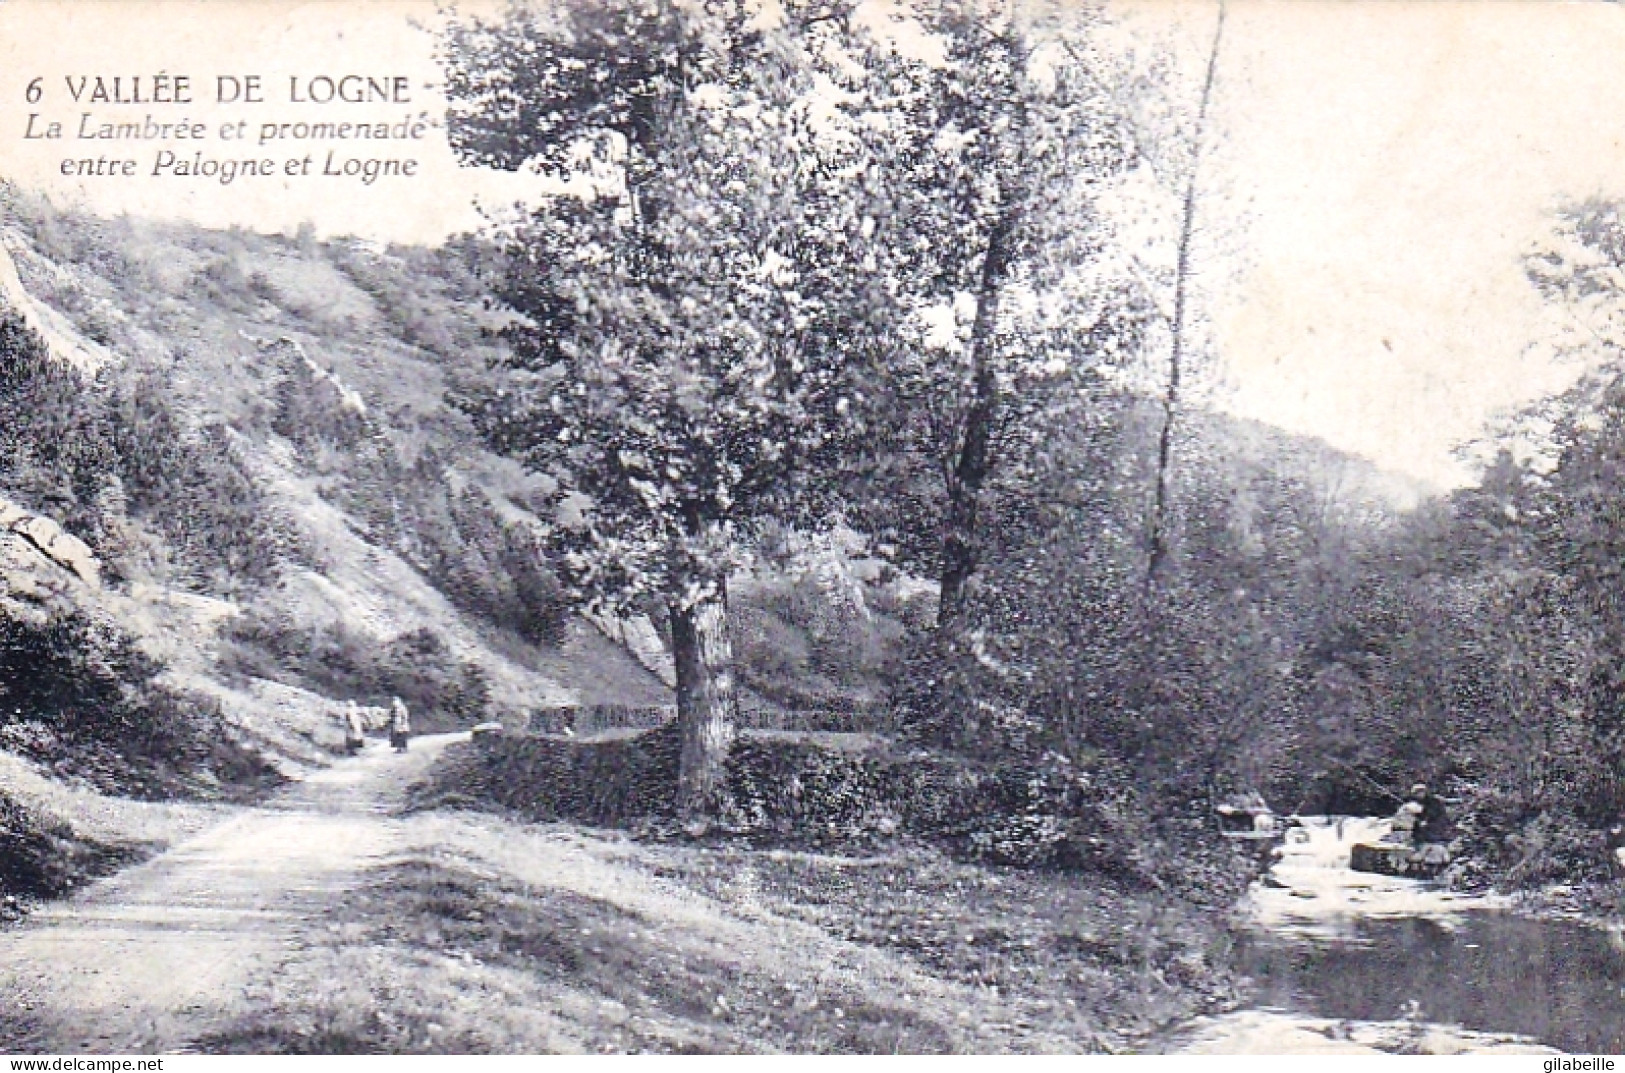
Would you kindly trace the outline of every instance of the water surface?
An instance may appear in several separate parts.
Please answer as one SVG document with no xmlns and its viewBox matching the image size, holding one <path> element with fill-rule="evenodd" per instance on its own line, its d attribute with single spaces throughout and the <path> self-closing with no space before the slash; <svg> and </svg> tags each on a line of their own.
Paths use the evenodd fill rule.
<svg viewBox="0 0 1625 1073">
<path fill-rule="evenodd" d="M 1355 921 L 1352 941 L 1306 939 L 1251 930 L 1242 935 L 1237 952 L 1241 969 L 1256 981 L 1255 1004 L 1320 1017 L 1361 1021 L 1418 1020 L 1481 1032 L 1524 1036 L 1571 1053 L 1625 1053 L 1625 942 L 1618 933 L 1565 921 L 1536 921 L 1496 911 L 1467 911 L 1447 923 L 1421 916 Z"/>
<path fill-rule="evenodd" d="M 1387 821 L 1357 818 L 1345 821 L 1313 820 L 1284 845 L 1268 879 L 1250 893 L 1236 951 L 1240 969 L 1255 981 L 1253 1009 L 1275 1021 L 1324 1021 L 1441 1027 L 1536 1042 L 1571 1053 L 1625 1053 L 1625 929 L 1591 927 L 1574 921 L 1529 919 L 1507 912 L 1503 902 L 1454 894 L 1435 884 L 1353 872 L 1346 866 L 1354 843 L 1382 837 Z"/>
</svg>

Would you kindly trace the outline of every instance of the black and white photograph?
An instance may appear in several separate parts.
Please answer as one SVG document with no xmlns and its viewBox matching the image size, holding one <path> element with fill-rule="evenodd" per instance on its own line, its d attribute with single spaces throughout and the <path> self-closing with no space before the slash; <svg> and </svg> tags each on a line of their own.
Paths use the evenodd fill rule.
<svg viewBox="0 0 1625 1073">
<path fill-rule="evenodd" d="M 1521 1068 L 1606 1070 L 1625 1049 L 1625 3 L 1572 0 L 0 0 L 0 1052 L 14 1068 L 151 1070 L 237 1055 L 1176 1055 L 1524 1055 Z"/>
</svg>

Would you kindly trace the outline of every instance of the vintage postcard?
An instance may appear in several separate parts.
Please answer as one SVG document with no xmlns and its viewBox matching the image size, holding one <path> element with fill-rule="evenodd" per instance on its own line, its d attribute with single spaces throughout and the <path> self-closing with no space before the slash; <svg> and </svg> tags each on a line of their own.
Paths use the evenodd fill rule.
<svg viewBox="0 0 1625 1073">
<path fill-rule="evenodd" d="M 1193 0 L 130 0 L 0 0 L 0 1052 L 34 1061 L 131 1057 L 130 1071 L 237 1055 L 478 1054 L 1527 1054 L 1553 1068 L 1606 1069 L 1625 1042 L 1625 7 L 1612 3 Z"/>
</svg>

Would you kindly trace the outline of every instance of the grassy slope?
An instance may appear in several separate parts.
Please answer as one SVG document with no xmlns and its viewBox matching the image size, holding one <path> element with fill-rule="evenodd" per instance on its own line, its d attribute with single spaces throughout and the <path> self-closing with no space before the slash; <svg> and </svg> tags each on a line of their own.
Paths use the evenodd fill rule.
<svg viewBox="0 0 1625 1073">
<path fill-rule="evenodd" d="M 1131 1048 L 1168 1024 L 1230 1001 L 1231 981 L 1214 966 L 1221 940 L 1208 922 L 1158 900 L 1085 878 L 981 869 L 918 852 L 867 858 L 636 843 L 564 825 L 525 825 L 461 812 L 433 812 L 410 818 L 411 852 L 372 873 L 372 882 L 251 996 L 252 1013 L 202 1046 L 211 1051 L 338 1053 L 371 1052 L 1082 1052 Z"/>
</svg>

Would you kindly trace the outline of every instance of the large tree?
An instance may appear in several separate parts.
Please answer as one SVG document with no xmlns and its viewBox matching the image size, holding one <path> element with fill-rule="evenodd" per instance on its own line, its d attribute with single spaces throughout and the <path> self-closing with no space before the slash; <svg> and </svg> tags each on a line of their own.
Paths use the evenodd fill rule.
<svg viewBox="0 0 1625 1073">
<path fill-rule="evenodd" d="M 1519 583 L 1519 632 L 1566 639 L 1565 644 L 1547 646 L 1567 654 L 1567 660 L 1544 659 L 1537 665 L 1557 724 L 1574 728 L 1567 741 L 1550 747 L 1573 757 L 1572 770 L 1561 781 L 1575 812 L 1594 822 L 1616 819 L 1625 808 L 1625 602 L 1621 585 L 1625 548 L 1625 338 L 1625 216 L 1618 202 L 1593 200 L 1560 212 L 1554 240 L 1527 261 L 1528 276 L 1557 314 L 1557 327 L 1544 343 L 1588 371 L 1570 390 L 1531 409 L 1522 431 L 1545 447 L 1543 463 L 1519 467 L 1512 477 L 1502 476 L 1503 527 L 1512 531 L 1502 575 Z"/>
<path fill-rule="evenodd" d="M 559 481 L 559 523 L 552 532 L 571 591 L 584 603 L 615 609 L 658 600 L 669 614 L 683 747 L 677 801 L 687 814 L 713 813 L 725 804 L 721 767 L 732 738 L 736 707 L 727 626 L 727 582 L 758 519 L 814 524 L 830 513 L 846 465 L 866 439 L 867 397 L 891 340 L 893 298 L 881 229 L 890 225 L 877 173 L 863 164 L 873 137 L 819 93 L 821 69 L 838 60 L 835 38 L 854 31 L 841 7 L 785 4 L 774 19 L 744 4 L 569 0 L 541 10 L 512 8 L 501 20 L 456 22 L 444 39 L 451 141 L 466 162 L 584 180 L 577 195 L 555 197 L 497 231 L 506 256 L 495 295 L 510 312 L 508 376 L 476 409 L 492 442 Z"/>
<path fill-rule="evenodd" d="M 1084 418 L 1101 385 L 1096 373 L 1129 360 L 1153 311 L 1147 294 L 1113 264 L 1111 228 L 1097 205 L 1102 191 L 1133 162 L 1133 147 L 1104 64 L 1091 42 L 1096 17 L 1083 5 L 1010 5 L 950 0 L 904 7 L 914 32 L 877 40 L 844 87 L 865 100 L 889 135 L 885 165 L 889 187 L 912 227 L 899 255 L 900 301 L 913 313 L 911 346 L 889 370 L 887 386 L 895 419 L 887 425 L 885 460 L 892 471 L 872 482 L 867 527 L 889 533 L 910 568 L 933 574 L 941 584 L 933 666 L 949 671 L 919 693 L 916 716 L 945 720 L 938 730 L 959 745 L 995 746 L 976 687 L 951 673 L 958 665 L 999 672 L 975 620 L 978 583 L 1000 494 L 1018 511 L 1045 469 L 1070 464 L 1053 450 Z"/>
<path fill-rule="evenodd" d="M 1074 401 L 1079 372 L 1122 355 L 1148 308 L 1121 278 L 1100 272 L 1109 231 L 1095 204 L 1105 181 L 1130 163 L 1128 139 L 1087 37 L 1093 18 L 1077 5 L 1046 12 L 1039 6 L 1006 9 L 973 2 L 922 6 L 917 18 L 942 48 L 941 60 L 911 64 L 915 95 L 901 112 L 902 182 L 921 241 L 913 251 L 908 296 L 921 307 L 953 311 L 957 332 L 925 343 L 927 441 L 943 468 L 946 507 L 942 530 L 940 622 L 950 626 L 963 618 L 980 555 L 979 512 L 984 490 L 1000 465 L 1016 465 L 1034 441 L 1035 409 Z"/>
</svg>

